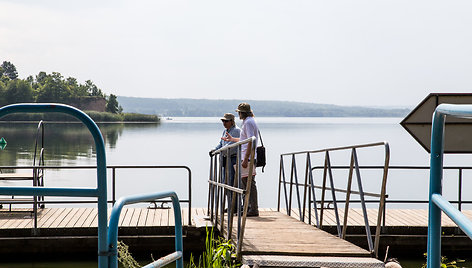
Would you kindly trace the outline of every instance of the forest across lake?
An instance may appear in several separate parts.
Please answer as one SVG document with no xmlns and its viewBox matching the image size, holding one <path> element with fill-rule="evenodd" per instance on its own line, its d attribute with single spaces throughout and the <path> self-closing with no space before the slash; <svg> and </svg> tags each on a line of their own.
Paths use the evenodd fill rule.
<svg viewBox="0 0 472 268">
<path fill-rule="evenodd" d="M 240 102 L 246 102 L 250 104 L 256 116 L 271 117 L 404 117 L 412 110 L 406 107 L 398 108 L 387 108 L 352 106 L 342 106 L 336 105 L 298 102 L 261 100 L 247 100 L 237 99 L 227 100 L 193 99 L 179 98 L 175 99 L 157 98 L 144 98 L 117 96 L 117 99 L 125 112 L 135 113 L 152 114 L 169 117 L 208 117 L 221 116 L 225 113 L 234 111 Z"/>
</svg>

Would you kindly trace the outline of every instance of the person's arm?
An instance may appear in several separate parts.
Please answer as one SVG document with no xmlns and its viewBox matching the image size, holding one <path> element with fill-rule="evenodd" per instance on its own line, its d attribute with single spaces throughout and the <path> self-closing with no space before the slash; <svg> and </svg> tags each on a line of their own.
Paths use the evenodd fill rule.
<svg viewBox="0 0 472 268">
<path fill-rule="evenodd" d="M 240 138 L 236 138 L 231 136 L 228 131 L 227 133 L 226 131 L 226 136 L 221 138 L 221 140 L 231 142 L 239 142 L 240 140 Z"/>
<path fill-rule="evenodd" d="M 250 141 L 247 146 L 248 146 L 243 160 L 242 165 L 243 168 L 247 168 L 248 166 L 249 159 L 251 155 L 252 147 L 252 141 Z M 250 123 L 249 122 L 246 126 L 246 132 L 251 134 L 247 136 L 249 137 L 251 137 L 253 136 L 257 137 L 257 128 L 254 124 Z"/>
<path fill-rule="evenodd" d="M 241 164 L 243 168 L 247 168 L 248 167 L 248 163 L 250 155 L 252 150 L 251 151 L 252 146 L 252 142 L 251 140 L 248 144 L 247 150 L 246 150 L 244 158 Z"/>
</svg>

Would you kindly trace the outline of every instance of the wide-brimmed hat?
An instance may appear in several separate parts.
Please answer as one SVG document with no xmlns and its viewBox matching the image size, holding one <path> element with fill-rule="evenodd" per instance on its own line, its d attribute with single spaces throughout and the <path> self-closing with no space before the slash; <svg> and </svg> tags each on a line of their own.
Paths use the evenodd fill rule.
<svg viewBox="0 0 472 268">
<path fill-rule="evenodd" d="M 234 121 L 235 117 L 232 113 L 225 113 L 223 117 L 219 119 L 224 120 Z"/>
<path fill-rule="evenodd" d="M 236 112 L 241 112 L 252 113 L 252 111 L 249 104 L 247 103 L 241 103 L 238 105 L 238 109 L 237 107 Z"/>
</svg>

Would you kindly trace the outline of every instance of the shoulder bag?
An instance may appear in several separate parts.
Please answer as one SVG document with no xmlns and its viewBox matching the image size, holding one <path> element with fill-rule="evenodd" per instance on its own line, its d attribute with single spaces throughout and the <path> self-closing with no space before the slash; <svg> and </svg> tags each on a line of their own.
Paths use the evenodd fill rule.
<svg viewBox="0 0 472 268">
<path fill-rule="evenodd" d="M 264 172 L 264 170 L 266 163 L 266 154 L 265 149 L 259 129 L 258 131 L 259 137 L 261 142 L 261 146 L 258 146 L 256 149 L 256 167 L 262 167 L 262 172 Z"/>
</svg>

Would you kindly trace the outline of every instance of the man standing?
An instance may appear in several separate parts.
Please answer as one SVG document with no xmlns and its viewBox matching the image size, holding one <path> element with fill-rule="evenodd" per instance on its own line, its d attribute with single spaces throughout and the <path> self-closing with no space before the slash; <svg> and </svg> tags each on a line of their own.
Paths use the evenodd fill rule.
<svg viewBox="0 0 472 268">
<path fill-rule="evenodd" d="M 236 112 L 238 112 L 240 118 L 243 122 L 241 129 L 241 133 L 240 138 L 236 138 L 229 135 L 222 139 L 226 141 L 231 141 L 236 142 L 247 139 L 253 136 L 256 137 L 255 144 L 254 148 L 257 147 L 258 133 L 259 133 L 257 124 L 254 118 L 254 115 L 248 103 L 242 103 L 238 105 Z M 241 152 L 242 161 L 241 166 L 242 166 L 241 175 L 242 179 L 243 187 L 246 188 L 249 175 L 249 163 L 251 151 L 248 147 L 252 143 L 247 143 L 242 145 Z M 255 179 L 256 172 L 255 171 L 255 165 L 252 171 L 253 176 L 253 180 L 251 184 L 250 194 L 248 208 L 248 212 L 247 216 L 258 216 L 259 214 L 258 210 L 257 189 Z"/>
<path fill-rule="evenodd" d="M 222 134 L 222 138 L 221 138 L 219 143 L 214 149 L 210 151 L 210 156 L 212 156 L 213 152 L 225 146 L 226 146 L 231 144 L 235 142 L 223 140 L 229 135 L 238 138 L 240 137 L 241 130 L 235 123 L 235 116 L 231 113 L 225 113 L 221 120 L 225 129 Z M 230 161 L 229 170 L 229 179 L 226 183 L 231 186 L 234 186 L 234 178 L 235 172 L 234 165 L 236 164 L 236 160 L 237 148 L 230 148 L 229 152 L 230 156 L 229 157 Z M 222 158 L 221 164 L 223 168 L 223 178 L 227 177 L 226 176 L 226 171 L 228 156 L 226 155 L 226 151 L 221 152 Z M 228 195 L 228 208 L 231 203 L 231 197 L 232 196 Z"/>
</svg>

